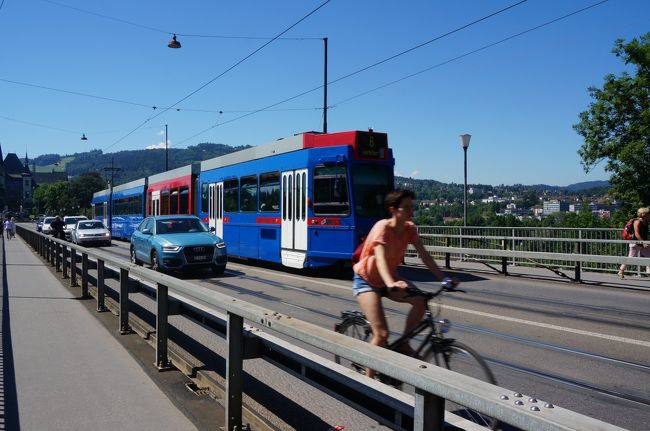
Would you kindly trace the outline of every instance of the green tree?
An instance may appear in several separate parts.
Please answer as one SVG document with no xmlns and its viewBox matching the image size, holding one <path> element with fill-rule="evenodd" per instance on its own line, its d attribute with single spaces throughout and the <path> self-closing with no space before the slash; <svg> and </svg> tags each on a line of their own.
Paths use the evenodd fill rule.
<svg viewBox="0 0 650 431">
<path fill-rule="evenodd" d="M 627 43 L 620 39 L 615 42 L 615 47 L 612 52 L 627 65 L 632 67 L 634 73 L 623 72 L 619 77 L 609 73 L 604 79 L 603 88 L 590 87 L 589 92 L 594 101 L 590 104 L 588 110 L 579 115 L 580 122 L 573 127 L 585 140 L 578 152 L 585 171 L 588 172 L 601 161 L 606 160 L 605 170 L 610 173 L 611 194 L 622 201 L 627 210 L 650 203 L 650 124 L 650 32 Z"/>
</svg>

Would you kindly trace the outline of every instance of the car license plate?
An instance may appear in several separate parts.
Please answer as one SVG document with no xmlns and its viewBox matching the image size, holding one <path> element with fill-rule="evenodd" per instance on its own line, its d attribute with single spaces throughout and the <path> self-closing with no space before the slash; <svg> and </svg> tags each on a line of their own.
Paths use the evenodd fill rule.
<svg viewBox="0 0 650 431">
<path fill-rule="evenodd" d="M 194 258 L 195 260 L 200 261 L 208 260 L 209 258 L 209 256 L 207 255 L 195 255 Z"/>
</svg>

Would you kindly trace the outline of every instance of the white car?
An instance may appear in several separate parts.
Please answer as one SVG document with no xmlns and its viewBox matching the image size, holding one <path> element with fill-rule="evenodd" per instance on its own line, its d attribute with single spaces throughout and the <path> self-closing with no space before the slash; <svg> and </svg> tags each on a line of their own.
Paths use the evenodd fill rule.
<svg viewBox="0 0 650 431">
<path fill-rule="evenodd" d="M 42 224 L 41 231 L 44 234 L 51 234 L 51 229 L 50 225 L 55 219 L 55 217 L 45 217 Z"/>
<path fill-rule="evenodd" d="M 85 245 L 94 244 L 110 246 L 111 244 L 111 233 L 100 220 L 79 220 L 71 231 L 71 240 L 74 244 Z"/>
<path fill-rule="evenodd" d="M 89 219 L 85 216 L 66 216 L 62 218 L 65 225 L 64 230 L 65 235 L 65 239 L 69 241 L 71 240 L 71 233 L 78 221 L 87 220 Z"/>
</svg>

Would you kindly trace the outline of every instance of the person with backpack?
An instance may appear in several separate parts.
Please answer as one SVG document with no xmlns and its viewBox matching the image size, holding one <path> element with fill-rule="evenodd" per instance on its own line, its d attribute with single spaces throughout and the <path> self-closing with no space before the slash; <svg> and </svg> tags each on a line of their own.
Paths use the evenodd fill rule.
<svg viewBox="0 0 650 431">
<path fill-rule="evenodd" d="M 630 243 L 628 257 L 638 257 L 636 256 L 650 257 L 650 249 L 647 245 L 649 228 L 648 227 L 648 222 L 650 219 L 650 208 L 642 207 L 637 210 L 637 218 L 630 220 L 624 229 L 623 237 L 644 242 Z M 624 278 L 627 265 L 623 264 L 619 267 L 618 275 L 622 280 Z M 650 266 L 646 266 L 646 274 L 650 276 Z M 627 226 L 631 223 L 631 228 Z"/>
</svg>

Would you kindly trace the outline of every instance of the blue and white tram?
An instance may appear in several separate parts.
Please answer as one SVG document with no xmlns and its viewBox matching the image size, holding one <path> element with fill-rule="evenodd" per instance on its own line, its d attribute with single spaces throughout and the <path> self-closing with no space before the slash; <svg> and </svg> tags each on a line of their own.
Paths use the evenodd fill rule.
<svg viewBox="0 0 650 431">
<path fill-rule="evenodd" d="M 200 192 L 198 215 L 226 241 L 230 256 L 266 260 L 296 268 L 319 267 L 341 262 L 349 262 L 353 251 L 375 222 L 386 215 L 383 203 L 385 194 L 394 187 L 394 159 L 385 134 L 370 130 L 323 134 L 310 132 L 201 162 L 198 188 Z"/>
<path fill-rule="evenodd" d="M 142 178 L 128 183 L 116 186 L 112 190 L 112 196 L 109 188 L 98 192 L 93 195 L 92 205 L 94 218 L 101 220 L 107 225 L 111 223 L 110 229 L 114 238 L 129 240 L 132 234 L 135 229 L 143 219 L 145 214 L 145 195 L 147 184 L 146 178 Z M 112 197 L 112 204 L 109 203 Z"/>
</svg>

